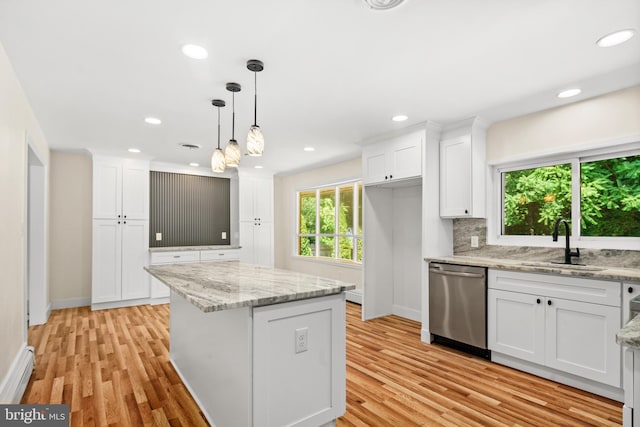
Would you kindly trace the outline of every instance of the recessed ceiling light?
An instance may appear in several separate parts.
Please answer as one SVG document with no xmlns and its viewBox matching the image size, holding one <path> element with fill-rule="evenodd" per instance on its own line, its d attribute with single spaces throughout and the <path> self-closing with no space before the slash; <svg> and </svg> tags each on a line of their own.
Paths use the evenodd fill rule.
<svg viewBox="0 0 640 427">
<path fill-rule="evenodd" d="M 207 53 L 206 49 L 200 46 L 192 44 L 187 44 L 182 47 L 182 51 L 184 55 L 190 58 L 195 59 L 204 59 L 208 57 L 208 53 Z"/>
<path fill-rule="evenodd" d="M 159 118 L 153 117 L 145 117 L 144 121 L 149 124 L 158 125 L 162 123 L 162 122 Z"/>
<path fill-rule="evenodd" d="M 257 165 L 253 167 L 256 169 L 261 169 L 264 167 L 260 165 Z"/>
<path fill-rule="evenodd" d="M 188 164 L 193 167 L 198 167 L 199 165 L 199 163 L 192 162 Z"/>
<path fill-rule="evenodd" d="M 604 36 L 597 40 L 596 44 L 601 47 L 610 47 L 618 45 L 627 41 L 633 37 L 636 32 L 632 29 L 625 29 L 608 34 Z"/>
<path fill-rule="evenodd" d="M 581 93 L 581 89 L 577 88 L 572 88 L 558 93 L 557 96 L 559 98 L 567 98 L 575 96 Z"/>
<path fill-rule="evenodd" d="M 313 147 L 307 146 L 309 147 L 304 147 L 304 149 L 303 150 L 307 152 L 311 152 L 315 151 L 315 148 Z"/>
<path fill-rule="evenodd" d="M 129 147 L 128 152 L 135 153 L 140 153 L 141 151 L 140 149 L 134 148 L 130 148 Z"/>
<path fill-rule="evenodd" d="M 399 122 L 406 121 L 408 118 L 408 116 L 404 115 L 397 115 L 392 117 L 392 121 Z"/>
</svg>

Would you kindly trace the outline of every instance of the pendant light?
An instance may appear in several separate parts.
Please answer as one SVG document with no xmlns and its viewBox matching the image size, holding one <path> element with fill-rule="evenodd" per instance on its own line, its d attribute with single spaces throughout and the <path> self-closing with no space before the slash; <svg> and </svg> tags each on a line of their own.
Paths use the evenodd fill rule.
<svg viewBox="0 0 640 427">
<path fill-rule="evenodd" d="M 249 131 L 247 138 L 247 154 L 251 156 L 262 156 L 264 149 L 264 139 L 261 131 L 257 123 L 257 73 L 262 71 L 264 68 L 262 61 L 254 59 L 247 61 L 247 68 L 254 73 L 254 122 Z"/>
<path fill-rule="evenodd" d="M 217 173 L 221 173 L 225 171 L 225 156 L 223 152 L 220 147 L 220 108 L 225 106 L 225 100 L 215 99 L 211 101 L 213 106 L 217 107 L 218 123 L 218 132 L 217 147 L 213 154 L 211 159 L 211 163 L 212 171 Z"/>
<path fill-rule="evenodd" d="M 225 162 L 226 166 L 235 168 L 239 167 L 241 156 L 241 152 L 238 144 L 235 138 L 235 93 L 241 91 L 241 84 L 231 82 L 226 84 L 226 89 L 232 93 L 232 136 L 224 150 Z"/>
</svg>

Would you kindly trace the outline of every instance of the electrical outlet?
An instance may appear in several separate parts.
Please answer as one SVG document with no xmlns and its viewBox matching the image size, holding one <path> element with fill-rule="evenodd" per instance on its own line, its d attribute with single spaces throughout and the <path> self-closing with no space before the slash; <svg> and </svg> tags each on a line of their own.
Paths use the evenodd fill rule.
<svg viewBox="0 0 640 427">
<path fill-rule="evenodd" d="M 224 230 L 221 234 L 221 238 L 224 240 L 228 239 L 227 238 L 227 234 Z"/>
<path fill-rule="evenodd" d="M 471 247 L 474 248 L 478 248 L 479 246 L 479 240 L 478 236 L 471 236 Z"/>
<path fill-rule="evenodd" d="M 295 353 L 299 353 L 307 351 L 308 339 L 308 327 L 303 328 L 295 329 Z"/>
<path fill-rule="evenodd" d="M 155 241 L 161 241 L 162 239 L 162 233 L 156 233 L 155 239 L 157 240 Z"/>
</svg>

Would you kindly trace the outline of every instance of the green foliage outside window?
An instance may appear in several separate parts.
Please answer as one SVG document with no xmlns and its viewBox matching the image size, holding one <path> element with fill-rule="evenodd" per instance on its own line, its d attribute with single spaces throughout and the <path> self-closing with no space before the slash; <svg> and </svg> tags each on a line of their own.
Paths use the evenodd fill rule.
<svg viewBox="0 0 640 427">
<path fill-rule="evenodd" d="M 580 172 L 581 178 L 580 186 L 581 236 L 613 236 L 640 237 L 640 155 L 582 163 Z M 505 235 L 550 235 L 555 221 L 559 218 L 571 219 L 571 200 L 572 188 L 570 163 L 553 166 L 514 171 L 504 173 L 504 212 L 503 223 Z"/>
</svg>

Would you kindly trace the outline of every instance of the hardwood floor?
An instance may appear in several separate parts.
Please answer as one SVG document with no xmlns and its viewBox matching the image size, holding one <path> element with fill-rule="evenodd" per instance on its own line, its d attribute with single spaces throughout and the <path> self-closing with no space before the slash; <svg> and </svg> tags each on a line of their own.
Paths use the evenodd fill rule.
<svg viewBox="0 0 640 427">
<path fill-rule="evenodd" d="M 621 424 L 621 404 L 610 400 L 526 374 L 436 345 L 427 345 L 419 341 L 420 324 L 394 316 L 364 322 L 360 321 L 360 306 L 347 303 L 347 413 L 337 421 L 338 426 L 485 426 L 494 425 L 527 426 L 612 426 Z M 71 426 L 104 426 L 111 425 L 134 426 L 203 426 L 208 424 L 169 361 L 168 305 L 133 307 L 92 312 L 86 307 L 53 311 L 47 324 L 29 328 L 29 343 L 36 348 L 36 366 L 23 399 L 23 403 L 67 403 L 71 407 Z"/>
</svg>

